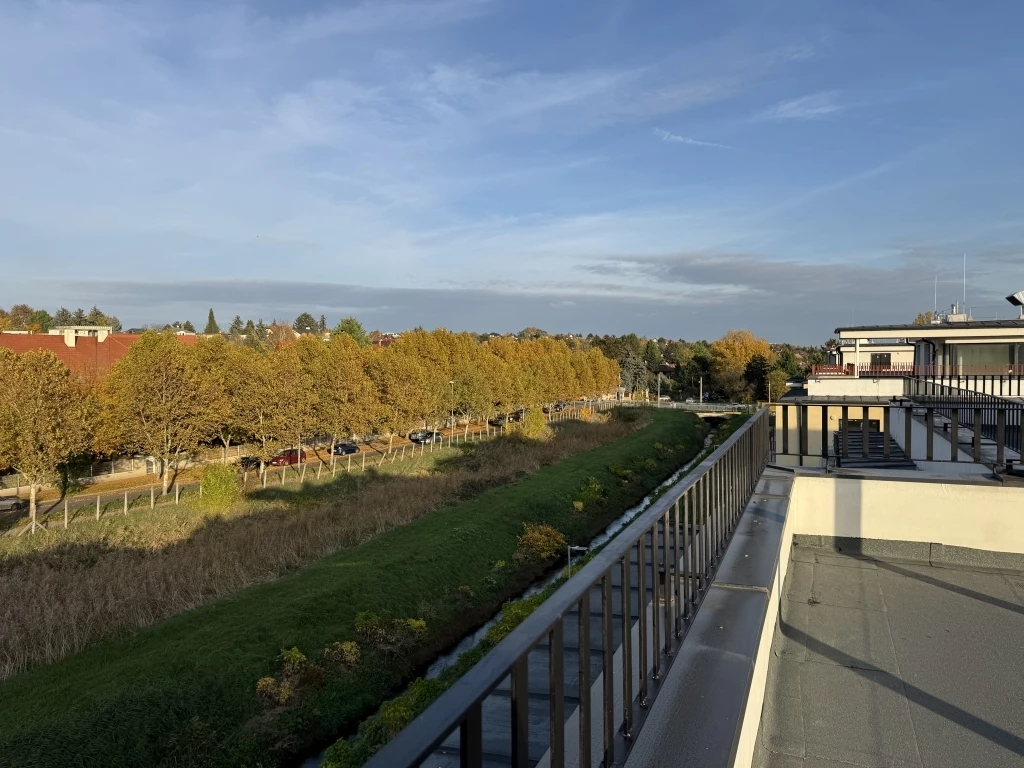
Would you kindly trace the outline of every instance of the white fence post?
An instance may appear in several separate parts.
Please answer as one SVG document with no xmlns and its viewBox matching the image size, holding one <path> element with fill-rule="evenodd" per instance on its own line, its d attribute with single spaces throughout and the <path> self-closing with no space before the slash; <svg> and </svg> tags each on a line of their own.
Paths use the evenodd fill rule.
<svg viewBox="0 0 1024 768">
<path fill-rule="evenodd" d="M 64 504 L 64 528 L 67 529 L 68 525 L 68 500 L 65 495 Z"/>
<path fill-rule="evenodd" d="M 96 520 L 98 521 L 100 518 L 100 497 L 101 496 L 97 495 L 96 500 Z"/>
<path fill-rule="evenodd" d="M 128 509 L 128 492 L 127 489 L 124 493 L 124 500 L 123 515 L 127 517 Z"/>
</svg>

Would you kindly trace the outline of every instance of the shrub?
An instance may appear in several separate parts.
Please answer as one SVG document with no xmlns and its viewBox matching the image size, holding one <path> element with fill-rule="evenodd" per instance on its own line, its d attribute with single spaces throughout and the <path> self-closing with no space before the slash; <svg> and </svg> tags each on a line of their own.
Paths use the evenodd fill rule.
<svg viewBox="0 0 1024 768">
<path fill-rule="evenodd" d="M 527 411 L 522 421 L 510 423 L 507 428 L 508 433 L 532 439 L 547 440 L 553 436 L 553 432 L 550 428 L 544 415 L 539 409 L 532 409 Z"/>
<path fill-rule="evenodd" d="M 276 703 L 278 698 L 278 686 L 276 680 L 272 677 L 266 676 L 259 679 L 256 686 L 256 692 L 263 702 L 268 705 Z"/>
<path fill-rule="evenodd" d="M 494 562 L 493 569 L 496 570 L 503 570 L 506 566 L 506 562 L 500 559 Z"/>
<path fill-rule="evenodd" d="M 277 690 L 277 703 L 280 705 L 286 705 L 294 696 L 294 687 L 290 682 L 284 681 L 279 686 Z"/>
<path fill-rule="evenodd" d="M 640 422 L 644 417 L 643 409 L 618 406 L 611 410 L 611 418 L 618 421 L 631 424 Z"/>
<path fill-rule="evenodd" d="M 458 590 L 458 596 L 460 600 L 468 603 L 473 601 L 476 596 L 472 588 L 468 585 L 461 585 Z"/>
<path fill-rule="evenodd" d="M 237 472 L 233 465 L 211 464 L 203 468 L 200 481 L 203 509 L 214 512 L 224 512 L 239 500 L 240 493 Z"/>
<path fill-rule="evenodd" d="M 414 637 L 421 637 L 427 634 L 427 622 L 422 619 L 410 618 L 406 620 L 406 625 Z"/>
<path fill-rule="evenodd" d="M 534 524 L 524 523 L 524 534 L 518 537 L 518 547 L 514 557 L 521 562 L 541 562 L 555 558 L 566 548 L 566 540 L 564 535 L 556 529 L 549 525 L 541 523 Z"/>
<path fill-rule="evenodd" d="M 581 513 L 584 511 L 584 503 L 579 500 L 574 500 L 572 503 L 574 511 Z"/>
<path fill-rule="evenodd" d="M 374 644 L 378 649 L 387 654 L 396 654 L 408 648 L 425 635 L 427 631 L 426 621 L 422 619 L 403 619 L 383 617 L 371 612 L 360 612 L 356 618 L 356 632 Z"/>
<path fill-rule="evenodd" d="M 301 671 L 308 661 L 306 657 L 296 646 L 290 649 L 283 649 L 280 654 L 280 658 L 283 663 L 283 667 L 286 674 L 295 675 Z"/>
<path fill-rule="evenodd" d="M 361 655 L 360 646 L 354 641 L 347 641 L 343 642 L 336 642 L 324 650 L 324 657 L 329 661 L 350 669 L 358 665 Z"/>
<path fill-rule="evenodd" d="M 380 709 L 380 718 L 389 738 L 393 737 L 399 732 L 415 717 L 423 711 L 444 691 L 445 685 L 437 679 L 431 680 L 419 678 L 401 695 L 382 705 Z"/>
</svg>

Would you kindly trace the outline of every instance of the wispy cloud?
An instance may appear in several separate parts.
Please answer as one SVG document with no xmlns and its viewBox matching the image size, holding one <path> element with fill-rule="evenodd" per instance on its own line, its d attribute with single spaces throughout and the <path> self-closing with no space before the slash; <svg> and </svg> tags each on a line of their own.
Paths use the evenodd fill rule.
<svg viewBox="0 0 1024 768">
<path fill-rule="evenodd" d="M 821 92 L 814 94 L 781 102 L 757 115 L 757 119 L 766 120 L 809 120 L 820 119 L 847 110 L 849 105 L 838 102 L 838 92 Z"/>
<path fill-rule="evenodd" d="M 285 34 L 288 42 L 297 43 L 343 35 L 356 35 L 400 29 L 421 28 L 456 22 L 480 15 L 493 6 L 492 0 L 425 0 L 421 2 L 407 2 L 388 0 L 384 2 L 365 2 L 349 7 L 340 7 L 308 16 L 291 26 Z"/>
<path fill-rule="evenodd" d="M 670 132 L 659 128 L 655 128 L 653 133 L 657 136 L 664 142 L 698 146 L 728 149 L 735 149 L 735 147 L 721 143 L 699 140 L 676 134 Z"/>
</svg>

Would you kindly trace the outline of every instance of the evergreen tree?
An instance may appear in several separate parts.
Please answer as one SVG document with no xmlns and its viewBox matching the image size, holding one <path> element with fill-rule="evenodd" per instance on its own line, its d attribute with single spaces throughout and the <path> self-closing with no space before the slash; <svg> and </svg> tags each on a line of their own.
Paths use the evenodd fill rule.
<svg viewBox="0 0 1024 768">
<path fill-rule="evenodd" d="M 196 333 L 195 328 L 190 321 L 185 321 L 182 326 L 182 329 L 188 332 L 192 333 Z"/>
<path fill-rule="evenodd" d="M 248 338 L 252 337 L 256 337 L 257 333 L 256 326 L 250 318 L 246 323 L 243 330 L 243 334 Z"/>
<path fill-rule="evenodd" d="M 211 307 L 208 314 L 208 320 L 203 334 L 216 334 L 220 333 L 220 329 L 215 319 L 214 312 Z"/>
<path fill-rule="evenodd" d="M 314 317 L 306 311 L 296 318 L 292 326 L 296 333 L 303 334 L 316 331 L 318 324 Z"/>
<path fill-rule="evenodd" d="M 236 315 L 232 321 L 228 332 L 233 336 L 238 336 L 242 334 L 244 326 L 240 315 Z"/>
<path fill-rule="evenodd" d="M 325 315 L 322 314 L 318 323 L 318 330 L 320 334 L 326 333 L 327 329 L 327 324 L 326 320 Z"/>
<path fill-rule="evenodd" d="M 59 326 L 68 326 L 73 324 L 73 315 L 67 308 L 61 307 L 55 314 L 53 318 L 54 325 Z"/>
<path fill-rule="evenodd" d="M 87 318 L 85 313 L 82 308 L 77 308 L 73 315 L 73 320 L 72 324 L 80 326 L 87 324 Z"/>
<path fill-rule="evenodd" d="M 333 335 L 342 334 L 347 334 L 353 338 L 361 348 L 370 345 L 370 339 L 366 333 L 364 328 L 355 317 L 348 317 L 342 319 L 335 328 L 332 333 Z"/>
</svg>

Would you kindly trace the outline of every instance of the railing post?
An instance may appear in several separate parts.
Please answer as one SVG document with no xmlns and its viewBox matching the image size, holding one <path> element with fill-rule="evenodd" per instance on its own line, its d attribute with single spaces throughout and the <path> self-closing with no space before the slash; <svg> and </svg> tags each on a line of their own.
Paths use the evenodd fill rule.
<svg viewBox="0 0 1024 768">
<path fill-rule="evenodd" d="M 822 456 L 825 466 L 827 466 L 829 457 L 829 448 L 828 444 L 831 436 L 828 419 L 828 405 L 821 405 L 821 430 Z"/>
<path fill-rule="evenodd" d="M 904 423 L 905 436 L 904 445 L 907 458 L 913 460 L 912 449 L 912 443 L 913 407 L 912 402 L 908 401 L 904 411 Z"/>
<path fill-rule="evenodd" d="M 782 451 L 783 455 L 788 455 L 789 451 L 789 405 L 782 405 L 780 409 L 782 413 Z M 757 431 L 760 432 L 759 428 Z"/>
<path fill-rule="evenodd" d="M 683 593 L 682 588 L 682 570 L 685 560 L 685 545 L 681 559 L 680 546 L 681 527 L 680 523 L 681 499 L 677 499 L 673 505 L 673 557 L 674 591 L 675 602 L 674 621 L 675 636 L 680 637 L 682 630 Z"/>
<path fill-rule="evenodd" d="M 926 461 L 933 461 L 934 433 L 934 408 L 930 407 L 926 407 L 926 426 L 927 430 L 926 449 Z"/>
<path fill-rule="evenodd" d="M 639 705 L 645 709 L 647 705 L 647 672 L 648 668 L 647 659 L 647 645 L 648 625 L 646 615 L 646 535 L 642 535 L 637 542 L 637 564 L 638 646 Z"/>
<path fill-rule="evenodd" d="M 590 670 L 590 591 L 588 590 L 578 604 L 578 639 L 579 709 L 579 766 L 588 768 L 592 767 L 591 746 L 591 693 Z"/>
<path fill-rule="evenodd" d="M 981 463 L 981 441 L 983 425 L 981 408 L 974 408 L 973 439 L 973 459 L 975 463 Z"/>
<path fill-rule="evenodd" d="M 622 612 L 623 706 L 623 721 L 622 732 L 627 738 L 631 738 L 633 726 L 632 693 L 632 599 L 631 590 L 632 548 L 631 546 L 621 561 L 622 567 L 621 594 Z"/>
<path fill-rule="evenodd" d="M 551 758 L 550 763 L 551 768 L 564 768 L 564 679 L 563 656 L 563 619 L 561 615 L 555 622 L 549 634 L 549 659 L 550 733 L 549 738 Z M 624 645 L 624 651 L 629 647 Z"/>
<path fill-rule="evenodd" d="M 950 411 L 950 437 L 951 455 L 950 460 L 954 462 L 958 461 L 959 445 L 959 407 L 953 406 Z"/>
<path fill-rule="evenodd" d="M 869 417 L 869 409 L 867 405 L 861 407 L 862 425 L 862 458 L 869 458 L 870 440 Z"/>
<path fill-rule="evenodd" d="M 529 761 L 528 749 L 529 745 L 528 655 L 523 655 L 514 662 L 511 671 L 511 763 L 514 768 L 527 768 Z M 606 664 L 605 675 L 610 674 Z"/>
<path fill-rule="evenodd" d="M 841 459 L 849 458 L 849 408 L 846 404 L 842 406 L 840 430 L 841 434 Z"/>
<path fill-rule="evenodd" d="M 891 408 L 888 404 L 883 407 L 883 459 L 888 460 L 891 456 L 891 438 L 890 434 L 891 428 Z"/>
<path fill-rule="evenodd" d="M 470 707 L 460 727 L 460 768 L 482 768 L 482 708 L 479 702 Z"/>
<path fill-rule="evenodd" d="M 614 766 L 614 652 L 612 615 L 613 607 L 611 569 L 605 573 L 602 582 L 603 654 L 603 695 L 602 706 L 604 718 L 603 726 L 604 746 L 604 766 Z M 513 759 L 513 768 L 525 768 L 528 764 L 528 739 L 524 739 L 521 765 Z M 524 700 L 523 719 L 527 723 L 528 713 Z M 655 604 L 655 617 L 657 608 Z"/>
<path fill-rule="evenodd" d="M 999 408 L 996 414 L 997 418 L 996 431 L 996 464 L 999 466 L 1005 466 L 1005 460 L 1006 424 L 1006 408 Z"/>
<path fill-rule="evenodd" d="M 662 521 L 662 561 L 664 565 L 664 575 L 662 581 L 662 591 L 664 602 L 663 611 L 664 633 L 664 652 L 666 657 L 671 655 L 673 631 L 672 610 L 673 576 L 674 569 L 672 565 L 670 544 L 671 516 L 670 510 L 665 510 Z"/>
<path fill-rule="evenodd" d="M 661 658 L 660 608 L 659 603 L 661 587 L 661 579 L 659 558 L 658 535 L 659 522 L 655 521 L 649 532 L 651 536 L 651 584 L 652 598 L 651 611 L 652 615 L 651 672 L 653 680 L 659 680 L 661 676 Z M 605 765 L 612 765 L 609 761 Z"/>
</svg>

